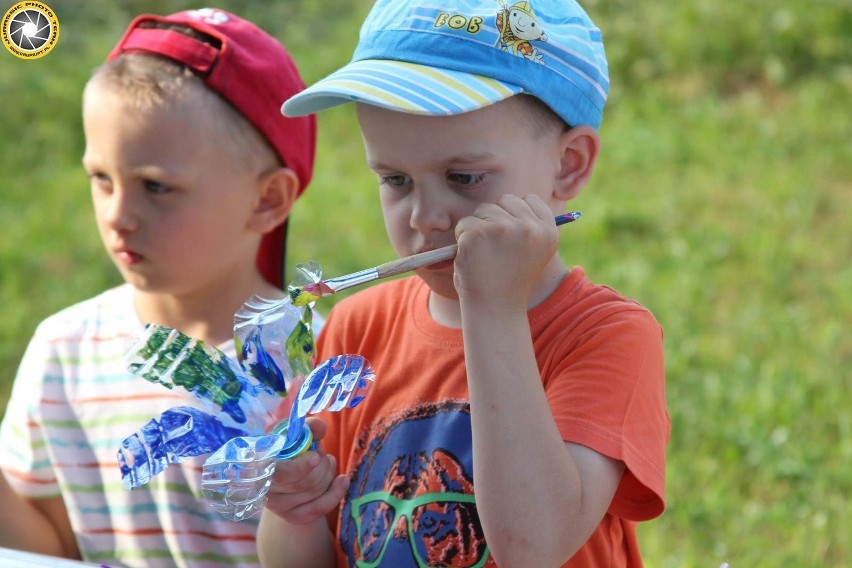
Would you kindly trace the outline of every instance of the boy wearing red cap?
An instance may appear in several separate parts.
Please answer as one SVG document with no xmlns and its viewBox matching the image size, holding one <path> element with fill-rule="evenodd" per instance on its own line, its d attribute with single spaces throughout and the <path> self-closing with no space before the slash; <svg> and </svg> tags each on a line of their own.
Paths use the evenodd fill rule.
<svg viewBox="0 0 852 568">
<path fill-rule="evenodd" d="M 590 280 L 579 266 L 567 266 L 556 250 L 560 234 L 553 220 L 589 181 L 600 147 L 599 127 L 608 89 L 608 70 L 600 31 L 574 0 L 469 1 L 378 0 L 361 28 L 360 40 L 350 63 L 287 101 L 282 111 L 296 117 L 355 100 L 368 164 L 378 178 L 378 193 L 389 238 L 400 257 L 456 244 L 457 257 L 416 271 L 416 276 L 382 283 L 335 304 L 318 342 L 318 354 L 359 353 L 371 361 L 377 377 L 369 396 L 353 412 L 325 414 L 311 424 L 322 449 L 278 464 L 259 532 L 260 555 L 266 566 L 400 567 L 404 566 L 572 568 L 641 566 L 635 523 L 661 515 L 665 501 L 665 451 L 670 425 L 666 409 L 662 332 L 652 314 L 638 303 Z M 571 229 L 562 229 L 562 238 L 574 242 Z"/>
<path fill-rule="evenodd" d="M 244 301 L 254 294 L 272 298 L 282 297 L 286 220 L 293 204 L 311 179 L 317 125 L 312 117 L 286 118 L 279 115 L 281 101 L 305 88 L 294 63 L 282 44 L 246 20 L 218 9 L 185 11 L 166 17 L 138 16 L 84 89 L 83 116 L 86 144 L 83 164 L 89 175 L 97 225 L 105 247 L 126 283 L 64 310 L 41 323 L 23 358 L 0 432 L 0 544 L 4 546 L 106 564 L 131 566 L 256 565 L 255 522 L 231 523 L 210 508 L 200 495 L 200 472 L 203 457 L 174 465 L 143 487 L 128 492 L 122 486 L 115 452 L 124 437 L 141 423 L 176 405 L 197 405 L 190 393 L 168 391 L 127 372 L 122 357 L 143 323 L 152 322 L 178 329 L 234 355 L 233 317 Z"/>
</svg>

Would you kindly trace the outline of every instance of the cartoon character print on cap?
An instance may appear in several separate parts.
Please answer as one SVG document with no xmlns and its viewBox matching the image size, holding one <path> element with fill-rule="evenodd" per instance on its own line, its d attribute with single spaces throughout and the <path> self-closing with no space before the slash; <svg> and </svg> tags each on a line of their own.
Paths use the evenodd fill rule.
<svg viewBox="0 0 852 568">
<path fill-rule="evenodd" d="M 439 403 L 424 403 L 375 424 L 369 432 L 363 432 L 357 444 L 356 452 L 360 453 L 340 515 L 340 545 L 349 557 L 350 565 L 364 568 L 378 566 L 439 566 L 465 568 L 480 568 L 493 566 L 475 504 L 472 470 L 472 447 L 469 403 L 465 401 L 443 401 Z"/>
<path fill-rule="evenodd" d="M 544 30 L 539 24 L 529 1 L 519 1 L 508 7 L 503 0 L 498 0 L 500 7 L 496 16 L 496 25 L 500 36 L 496 44 L 501 50 L 517 55 L 539 63 L 543 63 L 541 54 L 537 48 L 532 45 L 531 41 L 547 41 L 547 36 Z"/>
</svg>

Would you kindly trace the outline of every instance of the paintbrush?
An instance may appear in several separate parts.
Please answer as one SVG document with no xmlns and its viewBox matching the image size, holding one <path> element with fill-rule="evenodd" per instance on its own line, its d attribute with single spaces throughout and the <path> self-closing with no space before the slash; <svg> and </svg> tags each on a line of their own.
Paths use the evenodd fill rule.
<svg viewBox="0 0 852 568">
<path fill-rule="evenodd" d="M 411 271 L 454 258 L 457 252 L 457 244 L 416 254 L 385 263 L 378 266 L 343 276 L 301 286 L 289 286 L 288 290 L 293 306 L 304 306 L 321 298 L 354 286 Z M 580 219 L 581 213 L 575 210 L 555 217 L 555 224 L 559 226 Z"/>
</svg>

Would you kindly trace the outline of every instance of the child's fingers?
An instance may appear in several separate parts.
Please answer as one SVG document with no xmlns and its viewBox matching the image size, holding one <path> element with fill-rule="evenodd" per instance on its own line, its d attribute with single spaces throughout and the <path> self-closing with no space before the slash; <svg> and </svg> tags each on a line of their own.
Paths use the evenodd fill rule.
<svg viewBox="0 0 852 568">
<path fill-rule="evenodd" d="M 273 474 L 269 493 L 295 494 L 304 493 L 317 493 L 325 490 L 336 474 L 336 460 L 331 456 L 314 451 L 310 451 L 291 459 L 279 461 Z"/>
<path fill-rule="evenodd" d="M 522 198 L 511 194 L 500 197 L 495 203 L 485 203 L 478 206 L 472 215 L 460 219 L 455 230 L 455 235 L 458 242 L 462 234 L 469 231 L 498 230 L 500 226 L 510 227 L 517 226 L 518 221 L 523 221 L 525 226 L 531 229 L 544 223 L 543 228 L 550 229 L 553 222 L 554 214 L 546 203 L 539 196 L 532 194 Z"/>
<path fill-rule="evenodd" d="M 335 478 L 324 493 L 312 500 L 294 507 L 290 509 L 286 516 L 282 515 L 288 522 L 299 524 L 304 524 L 309 523 L 327 514 L 335 508 L 343 499 L 350 483 L 348 476 L 340 475 Z"/>
<path fill-rule="evenodd" d="M 456 237 L 480 221 L 509 221 L 516 219 L 535 221 L 545 221 L 552 220 L 554 215 L 546 203 L 538 195 L 531 194 L 522 198 L 511 193 L 500 197 L 496 202 L 480 204 L 469 218 L 464 218 L 459 221 L 456 230 Z"/>
<path fill-rule="evenodd" d="M 308 417 L 305 421 L 310 428 L 313 438 L 317 441 L 322 440 L 325 436 L 328 429 L 326 423 L 321 419 L 317 417 Z"/>
<path fill-rule="evenodd" d="M 532 194 L 524 197 L 523 199 L 538 219 L 546 222 L 553 221 L 554 213 L 544 200 L 536 195 Z"/>
<path fill-rule="evenodd" d="M 296 481 L 281 481 L 283 477 L 286 480 L 295 472 L 303 470 L 304 464 L 295 463 L 296 459 L 280 463 L 279 466 L 283 471 L 279 473 L 278 468 L 269 489 L 266 507 L 274 513 L 288 521 L 302 523 L 311 521 L 331 511 L 342 498 L 348 483 L 348 478 L 346 478 L 345 487 L 341 488 L 341 478 L 336 475 L 336 460 L 331 456 L 320 456 L 310 451 L 314 457 L 303 461 L 310 463 L 318 458 L 318 463 L 308 472 L 306 477 Z M 280 467 L 289 465 L 293 467 Z"/>
<path fill-rule="evenodd" d="M 539 199 L 535 196 L 528 196 L 524 198 L 511 194 L 507 194 L 498 199 L 497 205 L 505 211 L 512 217 L 518 219 L 524 219 L 535 220 L 537 217 L 531 207 L 527 199 L 532 198 Z"/>
<path fill-rule="evenodd" d="M 535 222 L 544 222 L 550 225 L 554 217 L 554 213 L 543 199 L 537 195 L 533 194 L 529 194 L 523 197 L 513 195 L 504 195 L 495 203 L 515 219 L 527 220 Z"/>
<path fill-rule="evenodd" d="M 283 518 L 288 518 L 291 511 L 318 498 L 329 489 L 336 475 L 336 461 L 332 456 L 322 455 L 312 451 L 292 459 L 280 461 L 276 466 L 267 494 L 267 508 Z"/>
<path fill-rule="evenodd" d="M 510 219 L 511 216 L 507 210 L 498 203 L 484 203 L 477 206 L 472 214 L 461 218 L 457 223 L 454 231 L 457 242 L 461 242 L 461 236 L 467 232 L 483 230 L 483 221 L 488 222 L 489 225 Z"/>
</svg>

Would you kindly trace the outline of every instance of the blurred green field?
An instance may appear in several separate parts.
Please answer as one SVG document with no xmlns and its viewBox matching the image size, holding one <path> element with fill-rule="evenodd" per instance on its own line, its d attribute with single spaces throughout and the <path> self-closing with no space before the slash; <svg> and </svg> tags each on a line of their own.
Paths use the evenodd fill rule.
<svg viewBox="0 0 852 568">
<path fill-rule="evenodd" d="M 648 567 L 811 567 L 852 565 L 849 503 L 852 487 L 852 205 L 852 13 L 846 0 L 805 3 L 748 0 L 741 2 L 638 3 L 625 0 L 590 0 L 584 4 L 605 34 L 613 84 L 602 131 L 604 147 L 593 181 L 571 207 L 583 211 L 583 220 L 562 231 L 561 252 L 568 263 L 584 265 L 592 278 L 644 303 L 656 314 L 666 332 L 669 406 L 674 426 L 668 454 L 668 509 L 662 517 L 641 526 L 640 539 Z M 83 150 L 79 111 L 81 87 L 133 15 L 145 11 L 164 13 L 199 5 L 175 1 L 53 0 L 62 30 L 58 46 L 42 60 L 22 61 L 0 50 L 0 409 L 4 408 L 19 357 L 39 319 L 120 281 L 102 250 L 93 223 L 86 178 L 79 163 Z M 341 274 L 392 259 L 379 212 L 373 176 L 367 171 L 352 108 L 340 108 L 320 115 L 320 146 L 316 179 L 292 216 L 289 263 L 318 259 L 329 275 Z M 369 1 L 292 0 L 264 3 L 243 0 L 218 3 L 257 22 L 287 44 L 310 83 L 347 61 Z"/>
</svg>

